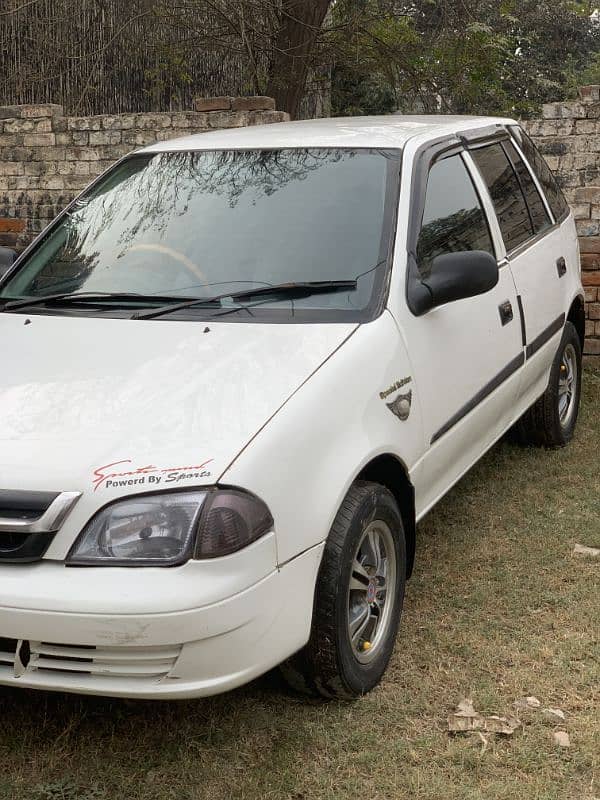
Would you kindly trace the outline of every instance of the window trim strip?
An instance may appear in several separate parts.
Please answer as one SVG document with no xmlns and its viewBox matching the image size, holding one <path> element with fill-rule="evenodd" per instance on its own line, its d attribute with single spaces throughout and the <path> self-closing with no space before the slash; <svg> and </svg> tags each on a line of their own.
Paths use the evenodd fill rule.
<svg viewBox="0 0 600 800">
<path fill-rule="evenodd" d="M 564 312 L 541 332 L 531 343 L 526 346 L 526 358 L 529 359 L 538 351 L 557 333 L 563 329 L 566 318 L 566 314 Z"/>
<path fill-rule="evenodd" d="M 486 384 L 445 423 L 435 432 L 431 438 L 430 445 L 432 445 L 452 429 L 457 424 L 506 381 L 510 377 L 523 366 L 525 359 L 524 353 L 522 352 L 513 359 L 495 376 Z"/>
<path fill-rule="evenodd" d="M 520 256 L 547 236 L 555 232 L 559 229 L 559 225 L 556 224 L 534 235 L 511 250 L 507 252 L 507 260 L 510 261 Z"/>
</svg>

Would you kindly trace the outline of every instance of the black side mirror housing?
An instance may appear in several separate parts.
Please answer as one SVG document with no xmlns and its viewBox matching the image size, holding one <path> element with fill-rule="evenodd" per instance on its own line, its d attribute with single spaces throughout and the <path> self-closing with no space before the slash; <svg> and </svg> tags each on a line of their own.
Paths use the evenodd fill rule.
<svg viewBox="0 0 600 800">
<path fill-rule="evenodd" d="M 499 269 L 495 257 L 484 251 L 477 250 L 442 254 L 433 259 L 430 274 L 419 281 L 424 289 L 415 294 L 415 301 L 412 310 L 419 315 L 446 303 L 479 295 L 488 292 L 497 285 L 499 278 Z"/>
<path fill-rule="evenodd" d="M 17 259 L 17 255 L 15 251 L 9 248 L 4 247 L 0 247 L 0 278 L 2 278 L 6 272 L 10 269 L 16 260 Z"/>
</svg>

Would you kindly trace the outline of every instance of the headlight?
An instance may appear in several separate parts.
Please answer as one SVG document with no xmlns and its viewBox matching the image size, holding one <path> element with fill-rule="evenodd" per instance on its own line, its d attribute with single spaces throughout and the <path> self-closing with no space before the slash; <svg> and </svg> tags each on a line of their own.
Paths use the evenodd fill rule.
<svg viewBox="0 0 600 800">
<path fill-rule="evenodd" d="M 156 494 L 117 502 L 100 511 L 88 524 L 76 541 L 67 558 L 67 564 L 80 565 L 136 566 L 143 565 L 173 566 L 183 563 L 192 557 L 196 559 L 214 558 L 232 553 L 253 542 L 273 527 L 273 520 L 267 506 L 253 495 L 236 489 L 213 489 L 201 491 Z"/>
</svg>

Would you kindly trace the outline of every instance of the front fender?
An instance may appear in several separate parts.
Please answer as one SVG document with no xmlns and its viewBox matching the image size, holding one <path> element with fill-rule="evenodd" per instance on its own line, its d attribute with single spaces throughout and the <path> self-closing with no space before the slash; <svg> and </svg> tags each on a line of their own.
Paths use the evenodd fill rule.
<svg viewBox="0 0 600 800">
<path fill-rule="evenodd" d="M 386 311 L 379 318 L 358 328 L 295 393 L 240 454 L 220 479 L 221 483 L 245 487 L 259 496 L 267 503 L 274 517 L 277 537 L 278 563 L 282 564 L 326 538 L 338 509 L 350 485 L 366 464 L 379 455 L 389 453 L 401 460 L 411 474 L 422 455 L 424 444 L 418 389 L 413 380 L 409 359 L 392 315 Z M 387 405 L 410 390 L 412 394 L 409 417 L 402 421 Z"/>
</svg>

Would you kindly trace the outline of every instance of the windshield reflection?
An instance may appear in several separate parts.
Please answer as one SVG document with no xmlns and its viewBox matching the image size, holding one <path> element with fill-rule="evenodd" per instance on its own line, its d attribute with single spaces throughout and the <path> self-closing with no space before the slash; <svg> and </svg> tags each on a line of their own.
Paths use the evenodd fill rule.
<svg viewBox="0 0 600 800">
<path fill-rule="evenodd" d="M 132 292 L 194 298 L 285 282 L 347 280 L 361 276 L 356 290 L 303 298 L 294 302 L 296 308 L 357 311 L 371 306 L 379 281 L 377 266 L 385 263 L 390 242 L 389 206 L 397 188 L 398 157 L 371 150 L 313 148 L 283 150 L 170 152 L 126 158 L 79 200 L 1 291 L 1 297 L 37 297 L 60 292 Z M 289 308 L 290 302 L 276 297 L 260 309 Z"/>
</svg>

